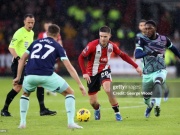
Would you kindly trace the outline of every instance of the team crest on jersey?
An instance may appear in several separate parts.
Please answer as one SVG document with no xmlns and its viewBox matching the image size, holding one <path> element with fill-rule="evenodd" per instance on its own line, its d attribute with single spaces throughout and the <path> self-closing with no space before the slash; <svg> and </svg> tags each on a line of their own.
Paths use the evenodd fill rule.
<svg viewBox="0 0 180 135">
<path fill-rule="evenodd" d="M 82 51 L 85 53 L 88 51 L 89 47 L 88 46 Z"/>
<path fill-rule="evenodd" d="M 27 49 L 28 46 L 28 42 L 25 42 L 24 45 Z"/>
<path fill-rule="evenodd" d="M 112 51 L 111 47 L 110 49 L 109 47 L 108 52 L 111 53 Z"/>
</svg>

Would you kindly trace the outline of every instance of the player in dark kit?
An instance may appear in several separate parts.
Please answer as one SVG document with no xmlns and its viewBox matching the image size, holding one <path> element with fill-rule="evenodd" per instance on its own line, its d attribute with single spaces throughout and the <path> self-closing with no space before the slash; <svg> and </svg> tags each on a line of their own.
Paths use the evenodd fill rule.
<svg viewBox="0 0 180 135">
<path fill-rule="evenodd" d="M 108 61 L 110 60 L 111 53 L 113 52 L 118 55 L 125 61 L 133 66 L 140 75 L 142 74 L 141 70 L 135 62 L 125 53 L 120 50 L 116 44 L 109 40 L 111 36 L 111 30 L 108 26 L 104 26 L 99 29 L 99 39 L 97 39 L 93 41 L 88 43 L 87 47 L 83 50 L 79 57 L 79 63 L 83 74 L 83 78 L 87 80 L 88 86 L 89 91 L 88 92 L 90 99 L 90 103 L 93 108 L 94 108 L 94 112 L 95 120 L 100 120 L 100 105 L 98 101 L 97 95 L 99 90 L 102 84 L 103 88 L 107 95 L 110 103 L 115 113 L 115 119 L 118 121 L 122 121 L 122 118 L 120 114 L 119 107 L 117 100 L 112 94 L 111 91 L 111 87 L 110 89 L 112 79 L 111 78 L 111 71 L 110 66 Z M 88 68 L 85 68 L 85 58 L 89 58 L 86 67 Z"/>
<path fill-rule="evenodd" d="M 35 23 L 35 19 L 33 15 L 31 14 L 26 14 L 24 17 L 24 26 L 18 29 L 13 36 L 13 37 L 9 46 L 9 50 L 13 57 L 13 61 L 11 67 L 13 75 L 13 78 L 16 78 L 17 74 L 17 70 L 18 64 L 19 59 L 21 58 L 23 54 L 33 41 L 34 35 L 33 28 Z M 24 78 L 24 70 L 20 81 L 17 85 L 13 86 L 12 90 L 8 93 L 5 101 L 3 109 L 1 111 L 1 116 L 3 116 L 7 117 L 11 116 L 10 112 L 8 110 L 10 105 L 14 98 L 20 91 L 22 87 L 22 83 Z M 38 87 L 37 94 L 37 98 L 39 102 L 40 110 L 40 116 L 49 115 L 56 115 L 57 112 L 56 111 L 52 111 L 46 108 L 44 102 L 44 90 L 42 87 Z"/>
<path fill-rule="evenodd" d="M 74 92 L 73 90 L 64 79 L 54 72 L 54 65 L 56 61 L 57 58 L 60 58 L 61 60 L 72 77 L 74 78 L 78 85 L 80 90 L 81 90 L 83 95 L 87 95 L 85 89 L 80 80 L 76 71 L 71 64 L 66 55 L 65 51 L 61 45 L 56 42 L 59 34 L 60 33 L 60 29 L 57 25 L 53 24 L 49 26 L 47 34 L 47 36 L 49 37 L 34 41 L 31 45 L 26 51 L 23 55 L 19 62 L 18 68 L 18 72 L 17 76 L 12 83 L 16 84 L 19 82 L 23 67 L 24 64 L 28 58 L 28 60 L 26 68 L 26 74 L 25 78 L 23 82 L 23 88 L 24 92 L 20 100 L 20 113 L 21 119 L 20 123 L 19 128 L 25 128 L 26 126 L 26 117 L 28 109 L 29 103 L 29 96 L 31 92 L 35 91 L 35 90 L 39 85 L 48 90 L 52 92 L 54 92 L 61 93 L 64 97 L 65 95 L 65 105 L 67 113 L 68 124 L 68 128 L 83 128 L 75 123 L 74 124 L 75 106 L 75 101 Z"/>
<path fill-rule="evenodd" d="M 147 117 L 148 118 L 153 107 L 155 104 L 154 112 L 157 117 L 160 115 L 160 107 L 162 91 L 162 84 L 165 82 L 167 73 L 166 68 L 166 66 L 164 60 L 164 55 L 166 48 L 170 49 L 176 56 L 180 58 L 180 54 L 178 50 L 174 47 L 170 39 L 163 35 L 160 35 L 156 33 L 156 23 L 152 20 L 150 20 L 145 23 L 146 35 L 149 38 L 144 38 L 140 37 L 136 45 L 135 58 L 138 59 L 143 58 L 144 67 L 143 68 L 143 81 L 142 79 L 143 85 L 143 92 L 145 92 L 149 93 L 153 92 L 153 95 L 144 95 L 144 99 L 145 103 L 147 106 L 147 108 L 145 112 L 145 117 Z M 151 96 L 156 99 L 154 100 L 156 101 L 150 101 Z"/>
<path fill-rule="evenodd" d="M 144 38 L 144 40 L 148 40 L 148 36 L 147 38 L 146 33 L 145 24 L 147 20 L 141 19 L 139 22 L 139 26 L 138 27 L 140 31 L 140 32 L 136 34 L 136 43 L 138 46 L 138 42 L 140 38 Z M 167 85 L 165 81 L 162 86 L 164 91 L 164 101 L 167 101 L 168 100 L 169 90 L 168 86 Z M 142 63 L 142 69 L 144 65 L 143 59 L 141 59 Z M 150 99 L 153 100 L 155 99 Z"/>
</svg>

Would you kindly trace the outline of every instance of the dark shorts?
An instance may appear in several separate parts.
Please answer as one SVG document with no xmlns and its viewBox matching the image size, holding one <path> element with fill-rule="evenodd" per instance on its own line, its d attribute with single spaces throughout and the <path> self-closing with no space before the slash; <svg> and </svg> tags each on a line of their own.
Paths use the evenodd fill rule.
<svg viewBox="0 0 180 135">
<path fill-rule="evenodd" d="M 13 76 L 13 78 L 16 78 L 17 76 L 18 62 L 17 60 L 13 60 L 11 67 L 12 72 Z M 25 69 L 23 69 L 23 70 L 20 81 L 20 82 L 17 84 L 22 85 L 24 78 L 25 73 Z"/>
<path fill-rule="evenodd" d="M 104 81 L 111 81 L 111 73 L 110 69 L 106 69 L 108 70 L 105 70 L 100 73 L 98 73 L 98 74 L 94 76 L 90 76 L 91 82 L 90 84 L 87 83 L 88 90 L 88 94 L 91 95 L 96 94 L 99 90 L 100 92 L 101 84 L 103 84 Z"/>
</svg>

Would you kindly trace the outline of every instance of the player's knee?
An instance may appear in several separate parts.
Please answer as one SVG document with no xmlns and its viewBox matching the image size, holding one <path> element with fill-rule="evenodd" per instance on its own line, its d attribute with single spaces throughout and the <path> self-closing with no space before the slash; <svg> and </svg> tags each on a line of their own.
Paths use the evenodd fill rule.
<svg viewBox="0 0 180 135">
<path fill-rule="evenodd" d="M 65 96 L 70 95 L 68 94 L 74 95 L 74 91 L 71 89 L 69 88 L 67 89 L 61 93 L 61 94 Z"/>
<path fill-rule="evenodd" d="M 27 97 L 29 97 L 30 93 L 23 92 L 23 95 Z"/>
<path fill-rule="evenodd" d="M 109 88 L 104 88 L 104 91 L 108 94 L 112 93 L 111 92 Z"/>
<path fill-rule="evenodd" d="M 74 90 L 70 87 L 69 87 L 64 91 L 66 94 L 70 94 L 74 95 Z"/>
<path fill-rule="evenodd" d="M 72 90 L 68 91 L 67 90 L 67 94 L 71 94 L 74 95 L 74 91 Z"/>
<path fill-rule="evenodd" d="M 157 77 L 154 82 L 154 85 L 159 84 L 161 85 L 163 83 L 163 79 L 161 77 Z"/>
</svg>

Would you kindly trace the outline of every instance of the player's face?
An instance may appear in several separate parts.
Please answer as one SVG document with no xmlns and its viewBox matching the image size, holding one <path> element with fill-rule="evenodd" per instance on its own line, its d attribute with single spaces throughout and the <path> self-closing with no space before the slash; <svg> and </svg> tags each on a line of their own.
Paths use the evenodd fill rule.
<svg viewBox="0 0 180 135">
<path fill-rule="evenodd" d="M 24 21 L 24 27 L 27 28 L 25 29 L 29 31 L 33 29 L 35 22 L 35 18 L 33 18 L 27 17 Z"/>
<path fill-rule="evenodd" d="M 111 34 L 106 32 L 99 32 L 100 42 L 100 43 L 102 46 L 106 46 L 109 41 L 109 40 L 111 36 Z"/>
<path fill-rule="evenodd" d="M 156 28 L 152 25 L 151 24 L 146 24 L 145 26 L 147 38 L 148 37 L 150 38 L 154 36 L 156 32 Z"/>
<path fill-rule="evenodd" d="M 145 26 L 145 22 L 140 22 L 139 25 L 139 29 L 144 35 L 146 31 Z"/>
</svg>

